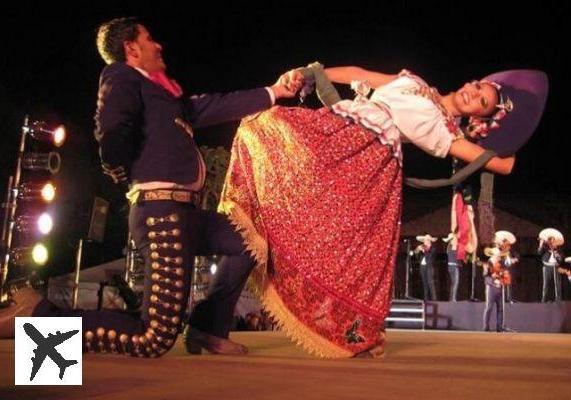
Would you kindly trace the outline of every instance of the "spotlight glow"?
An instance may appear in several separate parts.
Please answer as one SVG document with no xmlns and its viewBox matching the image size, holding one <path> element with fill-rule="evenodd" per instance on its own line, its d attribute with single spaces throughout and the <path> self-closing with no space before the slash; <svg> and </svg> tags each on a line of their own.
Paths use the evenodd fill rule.
<svg viewBox="0 0 571 400">
<path fill-rule="evenodd" d="M 210 268 L 210 271 L 213 276 L 216 273 L 217 269 L 217 264 L 215 263 L 213 263 Z"/>
<path fill-rule="evenodd" d="M 33 247 L 32 252 L 32 258 L 34 262 L 38 265 L 43 265 L 47 262 L 48 258 L 48 250 L 43 244 L 39 243 Z"/>
<path fill-rule="evenodd" d="M 42 213 L 40 217 L 38 218 L 37 223 L 38 229 L 43 235 L 50 233 L 53 227 L 53 220 L 49 213 Z"/>
<path fill-rule="evenodd" d="M 55 197 L 55 186 L 51 183 L 49 182 L 45 184 L 41 190 L 41 195 L 44 201 L 49 203 L 53 201 Z"/>
<path fill-rule="evenodd" d="M 66 138 L 66 131 L 64 126 L 60 124 L 53 132 L 53 142 L 56 147 L 60 147 L 64 142 Z"/>
</svg>

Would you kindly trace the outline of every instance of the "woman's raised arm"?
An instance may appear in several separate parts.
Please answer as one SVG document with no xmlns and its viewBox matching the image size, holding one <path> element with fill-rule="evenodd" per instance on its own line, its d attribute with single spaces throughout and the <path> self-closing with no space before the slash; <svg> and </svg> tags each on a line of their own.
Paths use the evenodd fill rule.
<svg viewBox="0 0 571 400">
<path fill-rule="evenodd" d="M 485 150 L 480 146 L 465 139 L 458 139 L 452 142 L 449 153 L 452 156 L 467 162 L 471 162 L 480 156 Z M 485 166 L 486 169 L 497 174 L 507 175 L 511 173 L 515 162 L 515 156 L 512 156 L 504 158 L 498 157 L 493 157 Z"/>
<path fill-rule="evenodd" d="M 387 74 L 366 70 L 362 68 L 354 66 L 347 66 L 345 67 L 339 67 L 325 68 L 324 70 L 327 77 L 332 82 L 344 84 L 350 84 L 353 80 L 362 81 L 367 80 L 372 87 L 375 88 L 386 84 L 394 80 L 398 77 L 398 74 Z"/>
</svg>

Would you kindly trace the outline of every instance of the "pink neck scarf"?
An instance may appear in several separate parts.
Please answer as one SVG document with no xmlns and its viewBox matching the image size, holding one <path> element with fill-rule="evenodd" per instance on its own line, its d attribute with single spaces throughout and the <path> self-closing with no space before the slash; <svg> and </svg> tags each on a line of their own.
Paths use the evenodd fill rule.
<svg viewBox="0 0 571 400">
<path fill-rule="evenodd" d="M 179 97 L 182 96 L 183 92 L 181 88 L 175 80 L 171 79 L 166 75 L 165 71 L 156 71 L 158 72 L 149 73 L 149 78 L 154 82 L 162 87 L 170 93 L 175 97 Z"/>
</svg>

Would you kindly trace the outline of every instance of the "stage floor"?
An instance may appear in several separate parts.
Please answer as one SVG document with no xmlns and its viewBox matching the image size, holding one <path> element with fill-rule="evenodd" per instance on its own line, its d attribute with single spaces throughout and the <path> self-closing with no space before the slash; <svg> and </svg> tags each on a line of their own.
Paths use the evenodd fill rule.
<svg viewBox="0 0 571 400">
<path fill-rule="evenodd" d="M 313 358 L 291 343 L 283 334 L 276 332 L 236 332 L 231 338 L 250 346 L 250 354 L 242 357 L 205 355 L 199 356 L 186 355 L 180 339 L 172 351 L 161 359 L 143 360 L 120 356 L 84 354 L 83 386 L 14 386 L 14 340 L 0 340 L 0 399 L 70 399 L 74 398 L 101 399 L 220 399 L 357 399 L 503 399 L 571 399 L 569 372 L 571 360 L 571 336 L 564 334 L 504 333 L 389 330 L 386 356 L 379 360 L 346 359 L 342 360 L 325 360 Z"/>
</svg>

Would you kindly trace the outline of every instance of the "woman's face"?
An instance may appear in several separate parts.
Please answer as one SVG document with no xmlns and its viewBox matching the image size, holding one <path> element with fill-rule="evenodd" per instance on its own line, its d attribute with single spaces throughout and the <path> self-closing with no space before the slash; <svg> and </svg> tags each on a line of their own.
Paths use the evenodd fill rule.
<svg viewBox="0 0 571 400">
<path fill-rule="evenodd" d="M 481 117 L 490 116 L 494 111 L 499 100 L 496 89 L 490 83 L 482 83 L 478 81 L 474 81 L 467 83 L 456 92 L 455 93 L 453 98 L 457 109 L 459 110 L 462 116 L 472 116 Z"/>
</svg>

